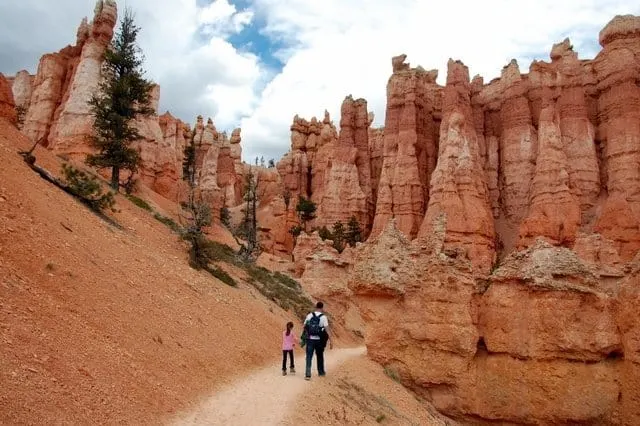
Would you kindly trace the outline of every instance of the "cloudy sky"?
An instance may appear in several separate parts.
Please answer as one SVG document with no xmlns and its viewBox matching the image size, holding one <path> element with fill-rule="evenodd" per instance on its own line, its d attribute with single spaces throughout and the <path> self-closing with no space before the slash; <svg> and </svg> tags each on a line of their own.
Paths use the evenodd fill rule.
<svg viewBox="0 0 640 426">
<path fill-rule="evenodd" d="M 376 115 L 376 126 L 384 123 L 386 82 L 391 72 L 391 57 L 405 52 L 411 65 L 440 69 L 439 81 L 444 82 L 448 58 L 460 59 L 470 67 L 471 74 L 481 74 L 487 81 L 499 75 L 500 70 L 512 57 L 517 59 L 523 71 L 527 70 L 532 59 L 547 59 L 552 43 L 569 37 L 581 58 L 591 58 L 599 51 L 598 32 L 616 14 L 640 14 L 640 2 L 629 0 L 482 0 L 118 0 L 119 6 L 131 6 L 142 29 L 140 43 L 145 55 L 148 76 L 162 85 L 160 108 L 192 124 L 198 114 L 212 117 L 219 131 L 242 127 L 243 157 L 247 160 L 260 156 L 277 159 L 289 149 L 289 126 L 295 113 L 303 117 L 321 116 L 326 108 L 338 124 L 340 104 L 346 95 L 366 98 Z M 77 25 L 84 16 L 92 16 L 95 0 L 0 0 L 0 72 L 11 75 L 22 68 L 34 73 L 40 56 L 74 42 Z"/>
</svg>

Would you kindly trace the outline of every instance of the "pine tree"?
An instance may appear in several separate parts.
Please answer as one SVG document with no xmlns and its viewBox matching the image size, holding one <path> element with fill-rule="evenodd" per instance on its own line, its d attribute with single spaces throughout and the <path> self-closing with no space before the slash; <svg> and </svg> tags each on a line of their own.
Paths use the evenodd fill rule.
<svg viewBox="0 0 640 426">
<path fill-rule="evenodd" d="M 257 210 L 258 200 L 259 174 L 254 174 L 250 167 L 245 179 L 245 192 L 244 199 L 246 202 L 243 220 L 241 224 L 241 233 L 247 243 L 243 244 L 236 239 L 240 246 L 240 253 L 246 260 L 250 261 L 254 259 L 258 253 L 259 249 L 259 245 L 257 231 Z"/>
<path fill-rule="evenodd" d="M 302 196 L 299 196 L 298 203 L 296 207 L 296 211 L 303 225 L 305 232 L 307 223 L 315 218 L 315 213 L 317 208 L 316 204 L 312 201 Z"/>
<path fill-rule="evenodd" d="M 359 222 L 355 216 L 352 216 L 347 224 L 347 227 L 345 235 L 345 239 L 348 244 L 353 247 L 355 246 L 357 242 L 362 242 L 362 233 Z"/>
<path fill-rule="evenodd" d="M 323 225 L 318 231 L 318 233 L 319 237 L 323 240 L 329 239 L 331 240 L 332 239 L 332 235 L 330 230 L 325 226 Z"/>
<path fill-rule="evenodd" d="M 211 224 L 211 209 L 203 200 L 196 196 L 197 190 L 196 174 L 195 141 L 195 129 L 191 135 L 190 142 L 184 147 L 183 174 L 183 178 L 188 184 L 189 189 L 188 198 L 186 205 L 187 215 L 187 223 L 182 232 L 184 239 L 191 243 L 190 256 L 191 264 L 196 268 L 208 268 L 208 258 L 205 249 L 206 240 L 202 228 Z"/>
<path fill-rule="evenodd" d="M 117 34 L 105 53 L 102 69 L 102 78 L 98 93 L 93 96 L 89 102 L 95 119 L 93 136 L 90 140 L 99 153 L 87 156 L 87 164 L 100 168 L 111 168 L 111 187 L 117 191 L 120 185 L 120 170 L 127 170 L 132 174 L 136 172 L 139 161 L 139 156 L 136 150 L 130 147 L 131 142 L 142 138 L 132 122 L 138 116 L 150 115 L 153 111 L 150 105 L 150 95 L 153 83 L 143 78 L 142 56 L 136 41 L 140 28 L 135 25 L 132 12 L 127 8 Z"/>
<path fill-rule="evenodd" d="M 334 224 L 332 231 L 333 246 L 340 254 L 344 250 L 345 246 L 345 234 L 344 225 L 339 221 Z"/>
</svg>

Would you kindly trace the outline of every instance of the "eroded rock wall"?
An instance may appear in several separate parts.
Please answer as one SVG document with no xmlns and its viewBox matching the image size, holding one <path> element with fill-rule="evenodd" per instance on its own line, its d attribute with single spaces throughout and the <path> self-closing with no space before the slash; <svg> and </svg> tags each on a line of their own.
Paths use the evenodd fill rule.
<svg viewBox="0 0 640 426">
<path fill-rule="evenodd" d="M 487 279 L 478 280 L 473 274 L 471 264 L 445 248 L 446 230 L 444 222 L 427 240 L 410 241 L 391 222 L 385 232 L 357 253 L 349 286 L 367 325 L 366 343 L 369 355 L 409 387 L 432 403 L 440 412 L 464 422 L 502 422 L 518 424 L 563 424 L 570 423 L 633 424 L 638 417 L 638 362 L 631 361 L 637 352 L 633 335 L 638 325 L 635 315 L 630 315 L 636 299 L 635 275 L 625 279 L 619 294 L 603 283 L 602 271 L 598 266 L 584 262 L 573 251 L 538 240 L 526 250 L 514 253 Z"/>
</svg>

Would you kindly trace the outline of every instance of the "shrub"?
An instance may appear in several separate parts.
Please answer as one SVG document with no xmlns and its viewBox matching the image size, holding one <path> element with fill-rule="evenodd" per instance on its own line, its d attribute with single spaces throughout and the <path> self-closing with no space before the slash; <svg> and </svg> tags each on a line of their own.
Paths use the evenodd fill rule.
<svg viewBox="0 0 640 426">
<path fill-rule="evenodd" d="M 225 206 L 220 208 L 220 218 L 221 224 L 227 228 L 230 228 L 231 226 L 230 220 L 231 218 L 230 212 L 228 207 Z"/>
<path fill-rule="evenodd" d="M 63 178 L 68 190 L 95 211 L 101 211 L 108 208 L 115 212 L 115 198 L 112 192 L 102 193 L 102 187 L 96 178 L 70 165 L 63 163 L 62 168 Z"/>
<path fill-rule="evenodd" d="M 228 285 L 232 287 L 237 287 L 237 283 L 227 272 L 222 269 L 214 267 L 209 266 L 204 269 L 218 279 Z"/>
<path fill-rule="evenodd" d="M 174 221 L 170 218 L 164 216 L 159 213 L 155 213 L 154 218 L 167 226 L 173 231 L 177 233 L 180 233 L 181 229 L 175 221 Z"/>
<path fill-rule="evenodd" d="M 136 196 L 132 195 L 126 195 L 126 196 L 132 203 L 141 208 L 148 211 L 153 211 L 153 208 L 144 200 Z"/>
<path fill-rule="evenodd" d="M 327 240 L 327 239 L 331 240 L 332 239 L 332 235 L 330 230 L 325 226 L 323 225 L 318 231 L 318 233 L 319 237 L 323 240 Z"/>
<path fill-rule="evenodd" d="M 300 235 L 302 231 L 302 227 L 301 227 L 297 225 L 290 228 L 289 233 L 295 238 L 296 238 Z"/>
</svg>

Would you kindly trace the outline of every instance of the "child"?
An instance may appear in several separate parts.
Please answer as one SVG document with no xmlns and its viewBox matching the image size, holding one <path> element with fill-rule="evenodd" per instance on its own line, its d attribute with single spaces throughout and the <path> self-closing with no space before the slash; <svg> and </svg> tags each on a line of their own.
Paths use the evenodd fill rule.
<svg viewBox="0 0 640 426">
<path fill-rule="evenodd" d="M 283 376 L 287 375 L 286 364 L 287 358 L 287 354 L 289 355 L 290 363 L 290 373 L 295 374 L 294 357 L 293 349 L 295 345 L 295 341 L 296 337 L 292 331 L 294 325 L 293 322 L 288 322 L 286 325 L 286 329 L 283 333 L 283 338 L 282 349 L 283 353 L 282 370 L 282 374 Z"/>
</svg>

